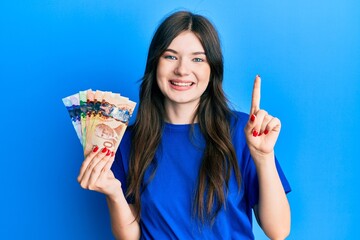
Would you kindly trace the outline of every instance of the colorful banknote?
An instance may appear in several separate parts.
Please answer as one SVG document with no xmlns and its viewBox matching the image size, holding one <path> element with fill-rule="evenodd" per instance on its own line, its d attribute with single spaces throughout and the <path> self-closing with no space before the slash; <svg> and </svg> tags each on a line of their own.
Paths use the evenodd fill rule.
<svg viewBox="0 0 360 240">
<path fill-rule="evenodd" d="M 77 94 L 75 94 L 68 97 L 63 98 L 62 100 L 67 109 L 73 124 L 73 125 L 81 144 L 83 142 L 82 135 L 81 115 L 79 95 Z"/>
<path fill-rule="evenodd" d="M 100 148 L 106 148 L 112 152 L 116 152 L 136 105 L 136 103 L 117 93 L 107 92 L 97 90 L 95 91 L 89 89 L 67 97 L 63 98 L 63 102 L 68 111 L 79 139 L 83 147 L 84 155 L 87 156 L 96 145 Z"/>
</svg>

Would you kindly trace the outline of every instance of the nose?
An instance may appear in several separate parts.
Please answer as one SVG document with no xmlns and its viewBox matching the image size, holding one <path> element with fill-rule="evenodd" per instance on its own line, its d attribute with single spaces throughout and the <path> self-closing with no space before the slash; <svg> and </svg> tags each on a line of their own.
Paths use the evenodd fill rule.
<svg viewBox="0 0 360 240">
<path fill-rule="evenodd" d="M 188 75 L 190 71 L 190 67 L 186 61 L 187 60 L 182 59 L 180 61 L 179 59 L 177 66 L 175 68 L 175 74 L 181 76 Z"/>
</svg>

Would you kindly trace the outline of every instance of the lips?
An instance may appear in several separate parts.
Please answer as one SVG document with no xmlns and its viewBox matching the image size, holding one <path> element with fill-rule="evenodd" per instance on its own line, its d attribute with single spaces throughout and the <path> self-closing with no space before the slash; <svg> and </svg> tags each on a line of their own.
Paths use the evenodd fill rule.
<svg viewBox="0 0 360 240">
<path fill-rule="evenodd" d="M 170 80 L 171 85 L 179 87 L 189 87 L 193 85 L 194 84 L 196 83 L 189 81 L 182 81 Z"/>
</svg>

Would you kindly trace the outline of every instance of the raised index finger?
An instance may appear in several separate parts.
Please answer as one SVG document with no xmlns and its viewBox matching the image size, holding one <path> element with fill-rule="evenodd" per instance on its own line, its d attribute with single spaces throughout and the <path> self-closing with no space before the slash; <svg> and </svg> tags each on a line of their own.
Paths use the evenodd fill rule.
<svg viewBox="0 0 360 240">
<path fill-rule="evenodd" d="M 260 108 L 260 94 L 261 84 L 261 80 L 259 75 L 257 75 L 255 79 L 253 88 L 252 97 L 251 107 L 250 111 L 250 115 L 256 113 Z"/>
</svg>

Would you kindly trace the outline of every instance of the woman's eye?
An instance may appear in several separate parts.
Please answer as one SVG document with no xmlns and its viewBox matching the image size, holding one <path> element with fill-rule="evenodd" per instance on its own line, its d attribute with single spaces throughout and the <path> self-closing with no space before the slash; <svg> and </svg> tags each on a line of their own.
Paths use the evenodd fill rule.
<svg viewBox="0 0 360 240">
<path fill-rule="evenodd" d="M 175 56 L 169 55 L 165 55 L 164 57 L 165 59 L 176 60 L 177 58 Z"/>
<path fill-rule="evenodd" d="M 193 61 L 196 62 L 204 62 L 204 59 L 200 58 L 194 58 Z"/>
</svg>

